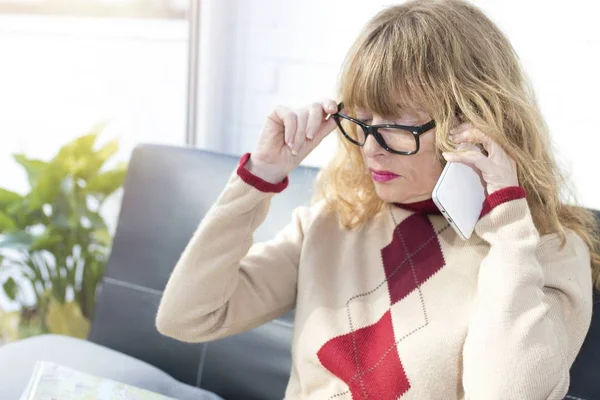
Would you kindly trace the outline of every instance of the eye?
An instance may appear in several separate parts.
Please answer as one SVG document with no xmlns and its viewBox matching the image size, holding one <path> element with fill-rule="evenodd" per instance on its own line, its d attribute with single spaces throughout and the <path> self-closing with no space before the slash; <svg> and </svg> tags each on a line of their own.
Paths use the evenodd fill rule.
<svg viewBox="0 0 600 400">
<path fill-rule="evenodd" d="M 372 121 L 372 117 L 370 116 L 359 116 L 361 115 L 357 116 L 357 119 L 362 122 L 366 124 L 370 124 Z"/>
</svg>

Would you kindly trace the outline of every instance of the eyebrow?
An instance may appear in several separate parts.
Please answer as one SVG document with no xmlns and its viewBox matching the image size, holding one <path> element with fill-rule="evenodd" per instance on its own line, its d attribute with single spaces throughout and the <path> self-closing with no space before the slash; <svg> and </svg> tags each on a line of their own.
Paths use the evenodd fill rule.
<svg viewBox="0 0 600 400">
<path fill-rule="evenodd" d="M 383 116 L 381 117 L 392 119 L 396 119 L 404 117 L 415 117 L 420 118 L 424 116 L 421 114 L 426 114 L 427 112 L 425 109 L 408 107 L 402 106 L 400 103 L 395 104 L 398 108 L 396 115 Z M 364 107 L 355 107 L 355 113 L 376 114 L 372 111 Z M 410 113 L 412 115 L 406 115 Z"/>
</svg>

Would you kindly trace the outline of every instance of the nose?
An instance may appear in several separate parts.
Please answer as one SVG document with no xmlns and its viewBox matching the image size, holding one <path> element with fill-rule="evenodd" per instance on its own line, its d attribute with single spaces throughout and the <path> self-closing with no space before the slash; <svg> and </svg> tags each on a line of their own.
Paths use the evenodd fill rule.
<svg viewBox="0 0 600 400">
<path fill-rule="evenodd" d="M 369 158 L 373 158 L 386 153 L 386 151 L 377 141 L 374 135 L 368 135 L 364 144 L 362 148 L 365 156 Z"/>
<path fill-rule="evenodd" d="M 363 146 L 363 151 L 365 156 L 370 157 L 375 157 L 379 155 L 385 155 L 386 151 L 377 141 L 374 135 L 368 135 L 365 142 Z M 372 119 L 371 124 L 374 125 L 384 124 L 385 122 L 381 116 L 375 114 Z"/>
</svg>

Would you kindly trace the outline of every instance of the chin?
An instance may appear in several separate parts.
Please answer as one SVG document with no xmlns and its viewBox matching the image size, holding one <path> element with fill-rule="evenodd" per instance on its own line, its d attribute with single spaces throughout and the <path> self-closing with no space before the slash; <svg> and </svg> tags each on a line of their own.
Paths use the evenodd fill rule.
<svg viewBox="0 0 600 400">
<path fill-rule="evenodd" d="M 392 185 L 388 184 L 382 184 L 375 181 L 375 186 L 376 192 L 379 198 L 383 201 L 389 203 L 400 203 L 404 202 L 406 196 L 399 190 Z"/>
<path fill-rule="evenodd" d="M 431 197 L 430 195 L 415 193 L 410 190 L 410 188 L 404 188 L 400 181 L 399 184 L 383 183 L 374 182 L 376 193 L 381 200 L 388 203 L 410 203 L 424 200 Z"/>
</svg>

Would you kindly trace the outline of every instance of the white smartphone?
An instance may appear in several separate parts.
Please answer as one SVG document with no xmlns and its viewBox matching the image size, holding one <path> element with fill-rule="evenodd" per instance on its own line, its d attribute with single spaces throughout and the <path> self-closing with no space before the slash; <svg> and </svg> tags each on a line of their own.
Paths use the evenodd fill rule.
<svg viewBox="0 0 600 400">
<path fill-rule="evenodd" d="M 481 177 L 473 168 L 467 165 L 460 163 L 449 162 L 446 165 L 432 193 L 432 199 L 442 214 L 460 237 L 465 240 L 469 239 L 473 232 L 476 224 L 480 216 L 485 198 L 485 187 Z"/>
</svg>

